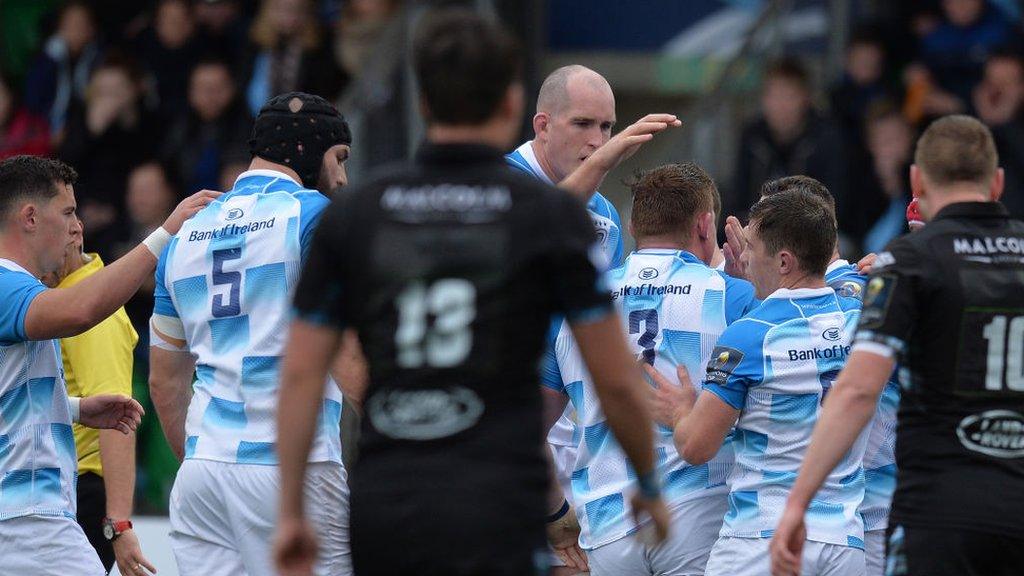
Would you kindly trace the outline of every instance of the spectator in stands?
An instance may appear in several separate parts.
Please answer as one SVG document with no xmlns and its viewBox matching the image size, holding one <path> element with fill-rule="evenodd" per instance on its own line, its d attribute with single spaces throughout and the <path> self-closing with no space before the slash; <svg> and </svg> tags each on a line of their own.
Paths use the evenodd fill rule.
<svg viewBox="0 0 1024 576">
<path fill-rule="evenodd" d="M 48 155 L 50 151 L 50 137 L 48 125 L 44 118 L 33 113 L 25 107 L 21 106 L 17 95 L 13 92 L 5 79 L 0 75 L 0 160 L 12 156 L 24 154 L 39 155 Z"/>
<path fill-rule="evenodd" d="M 34 60 L 27 75 L 25 89 L 25 102 L 31 111 L 47 119 L 55 142 L 60 140 L 70 108 L 84 99 L 90 75 L 100 55 L 94 17 L 87 3 L 83 1 L 72 1 L 64 6 L 59 13 L 56 33 L 47 40 L 41 52 Z"/>
<path fill-rule="evenodd" d="M 241 12 L 238 0 L 199 0 L 193 4 L 193 12 L 198 31 L 198 41 L 206 53 L 217 54 L 229 62 L 233 72 L 238 71 L 242 64 L 247 41 L 247 28 Z"/>
<path fill-rule="evenodd" d="M 153 156 L 158 134 L 151 116 L 142 107 L 140 73 L 131 61 L 113 52 L 96 68 L 89 83 L 85 105 L 76 107 L 70 115 L 65 141 L 57 151 L 59 158 L 78 167 L 79 179 L 75 186 L 80 215 L 92 244 L 105 260 L 112 260 L 112 248 L 123 229 L 125 182 L 130 170 Z"/>
<path fill-rule="evenodd" d="M 761 95 L 761 117 L 746 126 L 741 136 L 736 172 L 737 176 L 732 193 L 726 204 L 727 214 L 743 216 L 760 195 L 760 188 L 765 181 L 789 175 L 804 174 L 819 180 L 830 189 L 841 207 L 845 194 L 845 158 L 841 138 L 837 129 L 812 109 L 811 89 L 807 72 L 798 61 L 786 59 L 770 65 L 766 70 Z"/>
<path fill-rule="evenodd" d="M 188 109 L 171 128 L 163 145 L 162 156 L 171 163 L 186 191 L 204 189 L 219 189 L 221 171 L 226 159 L 235 158 L 246 155 L 252 120 L 238 92 L 228 64 L 224 60 L 206 59 L 196 64 L 190 76 L 188 84 Z"/>
<path fill-rule="evenodd" d="M 887 85 L 885 77 L 886 49 L 880 35 L 872 28 L 865 27 L 854 32 L 846 48 L 844 63 L 843 76 L 830 90 L 831 111 L 842 129 L 848 149 L 853 150 L 863 149 L 862 125 L 868 109 L 873 102 L 891 95 L 891 91 Z"/>
<path fill-rule="evenodd" d="M 370 60 L 378 40 L 399 7 L 400 0 L 354 0 L 345 3 L 337 27 L 333 48 L 335 60 L 346 74 L 353 76 L 358 74 L 362 66 Z"/>
<path fill-rule="evenodd" d="M 161 164 L 154 161 L 148 161 L 133 169 L 127 179 L 126 209 L 127 213 L 127 238 L 118 245 L 117 256 L 126 253 L 159 227 L 181 199 L 165 168 Z M 140 336 L 142 344 L 136 350 L 144 362 L 148 352 L 148 322 L 153 309 L 153 296 L 154 282 L 152 276 L 124 306 L 133 326 Z"/>
<path fill-rule="evenodd" d="M 195 33 L 195 25 L 188 0 L 161 0 L 157 5 L 152 26 L 144 31 L 138 41 L 139 58 L 151 75 L 150 81 L 153 85 L 159 102 L 158 111 L 163 121 L 171 121 L 187 108 L 186 89 L 191 67 L 201 54 Z"/>
<path fill-rule="evenodd" d="M 943 22 L 935 29 L 923 37 L 920 49 L 922 61 L 930 72 L 938 89 L 956 99 L 961 111 L 971 102 L 971 91 L 981 78 L 983 65 L 988 54 L 1014 40 L 1015 36 L 1011 22 L 1001 10 L 985 0 L 942 0 Z M 948 113 L 958 110 L 948 109 L 937 112 Z"/>
<path fill-rule="evenodd" d="M 878 101 L 869 110 L 863 123 L 864 138 L 867 146 L 867 154 L 858 159 L 859 163 L 853 173 L 857 175 L 857 186 L 851 189 L 846 205 L 847 211 L 840 218 L 840 225 L 862 249 L 862 253 L 879 252 L 894 238 L 906 231 L 905 212 L 911 196 L 908 181 L 915 137 L 914 130 L 902 115 L 898 107 L 890 101 Z"/>
<path fill-rule="evenodd" d="M 982 80 L 973 93 L 972 101 L 978 117 L 989 127 L 993 134 L 999 155 L 1000 165 L 1005 171 L 1005 193 L 1001 200 L 1016 217 L 1024 216 L 1024 109 L 1024 59 L 1019 52 L 1001 51 L 992 54 L 986 62 Z"/>
<path fill-rule="evenodd" d="M 250 78 L 246 88 L 246 97 L 251 113 L 255 114 L 270 97 L 292 91 L 309 92 L 333 101 L 343 87 L 344 80 L 328 50 L 330 43 L 325 40 L 325 33 L 316 20 L 313 2 L 309 0 L 263 0 L 249 34 L 254 45 L 246 76 Z"/>
</svg>

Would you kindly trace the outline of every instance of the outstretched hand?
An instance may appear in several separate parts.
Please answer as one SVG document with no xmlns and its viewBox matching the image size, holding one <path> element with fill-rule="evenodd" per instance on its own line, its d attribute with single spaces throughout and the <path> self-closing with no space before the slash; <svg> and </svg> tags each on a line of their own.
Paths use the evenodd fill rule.
<svg viewBox="0 0 1024 576">
<path fill-rule="evenodd" d="M 184 222 L 193 216 L 203 208 L 222 195 L 222 192 L 209 190 L 202 190 L 182 200 L 177 206 L 172 213 L 165 221 L 162 226 L 169 234 L 174 235 L 179 231 Z"/>
<path fill-rule="evenodd" d="M 135 400 L 127 396 L 116 394 L 101 394 L 82 398 L 79 405 L 79 423 L 90 428 L 103 429 L 116 429 L 127 435 L 136 430 L 144 413 L 142 406 Z"/>
</svg>

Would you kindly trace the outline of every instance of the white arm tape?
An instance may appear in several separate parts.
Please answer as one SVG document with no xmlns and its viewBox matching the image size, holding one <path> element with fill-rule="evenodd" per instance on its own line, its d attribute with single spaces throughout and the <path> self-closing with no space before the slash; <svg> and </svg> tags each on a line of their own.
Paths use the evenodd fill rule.
<svg viewBox="0 0 1024 576">
<path fill-rule="evenodd" d="M 154 346 L 168 351 L 181 352 L 187 351 L 187 346 L 179 346 L 164 339 L 161 334 L 171 338 L 183 341 L 185 340 L 184 327 L 180 319 L 168 316 L 155 314 L 151 317 L 150 328 L 150 346 Z"/>
<path fill-rule="evenodd" d="M 81 398 L 79 397 L 69 396 L 68 399 L 71 415 L 71 419 L 73 423 L 78 423 L 80 420 L 80 406 Z"/>
<path fill-rule="evenodd" d="M 173 236 L 161 226 L 154 231 L 142 242 L 142 243 L 158 260 L 164 249 Z"/>
</svg>

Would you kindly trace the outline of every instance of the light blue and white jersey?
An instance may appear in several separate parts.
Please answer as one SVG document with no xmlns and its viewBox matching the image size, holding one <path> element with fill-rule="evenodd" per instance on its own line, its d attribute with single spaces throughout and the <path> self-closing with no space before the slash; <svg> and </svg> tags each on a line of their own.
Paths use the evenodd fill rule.
<svg viewBox="0 0 1024 576">
<path fill-rule="evenodd" d="M 676 366 L 683 363 L 691 374 L 701 374 L 720 334 L 731 323 L 757 305 L 752 284 L 711 269 L 690 253 L 671 250 L 643 250 L 628 255 L 623 266 L 606 274 L 614 301 L 623 319 L 633 351 L 665 374 L 674 374 Z M 578 425 L 576 462 L 572 476 L 572 499 L 582 528 L 580 546 L 589 550 L 619 539 L 636 530 L 629 505 L 629 493 L 637 478 L 620 446 L 611 435 L 593 385 L 567 323 L 563 322 L 553 347 L 549 350 L 542 374 L 542 384 L 567 394 L 577 414 Z M 672 429 L 658 425 L 655 438 L 658 471 L 664 482 L 664 495 L 670 507 L 698 497 L 726 497 L 725 480 L 733 465 L 731 437 L 711 462 L 692 467 L 681 459 L 674 446 Z"/>
<path fill-rule="evenodd" d="M 596 190 L 587 203 L 587 209 L 595 229 L 601 253 L 604 257 L 602 271 L 617 267 L 623 258 L 623 243 L 620 217 L 614 205 Z M 512 152 L 505 155 L 506 162 L 514 168 L 522 171 L 550 185 L 556 185 L 541 168 L 532 147 L 532 141 L 527 141 Z M 575 419 L 571 405 L 550 430 L 547 439 L 549 443 L 562 446 L 575 446 L 574 438 L 576 434 Z M 562 322 L 561 317 L 555 317 L 552 322 L 548 336 L 549 346 L 553 343 Z"/>
<path fill-rule="evenodd" d="M 604 269 L 616 268 L 622 260 L 623 254 L 623 241 L 620 216 L 615 206 L 596 190 L 588 202 L 586 207 L 593 223 L 597 234 L 598 242 L 606 259 Z M 551 185 L 555 185 L 543 170 L 537 160 L 532 147 L 532 141 L 528 141 L 509 154 L 505 155 L 506 162 L 511 166 Z"/>
<path fill-rule="evenodd" d="M 0 520 L 32 515 L 75 517 L 76 501 L 77 458 L 58 340 L 28 341 L 25 331 L 25 318 L 32 300 L 47 288 L 21 266 L 10 260 L 0 259 L 0 408 Z"/>
<path fill-rule="evenodd" d="M 319 217 L 329 202 L 322 194 L 303 188 L 285 174 L 268 170 L 251 170 L 240 175 L 233 188 L 185 223 L 162 255 L 157 266 L 154 314 L 181 318 L 188 348 L 197 357 L 196 381 L 186 420 L 185 457 L 233 463 L 276 465 L 276 413 L 280 363 L 287 337 L 292 298 L 303 261 Z M 310 460 L 341 462 L 340 431 L 341 395 L 335 382 L 328 380 Z"/>
<path fill-rule="evenodd" d="M 896 462 L 895 453 L 896 423 L 900 392 L 896 370 L 893 375 L 887 383 L 880 397 L 870 429 L 864 458 L 865 480 L 865 495 L 860 509 L 866 531 L 887 529 L 889 511 L 896 483 Z M 835 260 L 826 271 L 826 281 L 839 295 L 860 298 L 867 280 L 856 268 L 844 260 Z"/>
<path fill-rule="evenodd" d="M 779 289 L 771 295 L 755 310 L 726 329 L 713 352 L 703 387 L 740 412 L 734 438 L 736 465 L 728 480 L 730 507 L 720 535 L 747 538 L 771 538 L 805 455 L 824 398 L 847 360 L 860 313 L 860 301 L 838 296 L 831 287 L 812 289 Z M 863 549 L 864 530 L 859 508 L 864 495 L 863 460 L 867 436 L 865 432 L 829 475 L 809 507 L 806 522 L 808 540 Z"/>
</svg>

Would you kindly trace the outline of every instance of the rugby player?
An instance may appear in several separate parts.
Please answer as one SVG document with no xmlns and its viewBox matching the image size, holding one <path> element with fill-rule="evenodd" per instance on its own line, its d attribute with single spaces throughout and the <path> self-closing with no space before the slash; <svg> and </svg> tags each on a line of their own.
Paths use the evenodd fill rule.
<svg viewBox="0 0 1024 576">
<path fill-rule="evenodd" d="M 219 195 L 203 191 L 183 200 L 157 231 L 129 253 L 72 287 L 48 289 L 38 279 L 62 268 L 66 253 L 81 233 L 73 187 L 77 175 L 72 168 L 58 161 L 30 156 L 18 156 L 0 162 L 0 292 L 4 301 L 0 309 L 0 555 L 5 573 L 62 576 L 69 574 L 97 576 L 107 573 L 75 518 L 77 463 L 72 421 L 94 428 L 116 428 L 127 434 L 138 426 L 143 412 L 139 403 L 126 396 L 107 394 L 78 399 L 67 397 L 57 339 L 83 333 L 110 316 L 130 298 L 152 272 L 159 253 L 185 220 Z M 134 570 L 141 575 L 143 566 L 136 565 Z"/>
<path fill-rule="evenodd" d="M 836 247 L 837 233 L 833 209 L 815 194 L 803 190 L 782 192 L 764 197 L 751 208 L 748 247 L 741 253 L 748 275 L 764 303 L 748 315 L 726 328 L 711 355 L 703 390 L 690 411 L 682 410 L 675 428 L 676 445 L 686 462 L 698 465 L 712 458 L 735 422 L 735 467 L 729 478 L 729 510 L 707 566 L 707 575 L 735 576 L 762 575 L 769 571 L 769 539 L 809 441 L 822 402 L 839 370 L 844 366 L 859 313 L 859 300 L 841 297 L 825 283 L 824 273 Z M 826 489 L 817 498 L 809 522 L 802 565 L 802 574 L 863 575 L 865 567 L 862 520 L 858 510 L 864 495 L 863 442 L 858 443 L 829 474 Z"/>
<path fill-rule="evenodd" d="M 275 419 L 280 361 L 286 340 L 291 298 L 316 225 L 329 202 L 326 195 L 347 183 L 344 163 L 350 152 L 351 137 L 346 121 L 331 104 L 316 96 L 298 92 L 279 95 L 267 101 L 255 120 L 250 145 L 253 158 L 232 189 L 187 223 L 161 256 L 157 270 L 150 356 L 150 391 L 168 441 L 182 461 L 170 500 L 171 541 L 177 563 L 182 574 L 274 575 L 270 544 L 276 521 L 279 482 Z M 309 473 L 306 482 L 311 516 L 322 544 L 314 574 L 351 575 L 351 561 L 348 545 L 348 492 L 340 445 L 341 391 L 337 383 L 326 377 L 319 382 L 324 399 L 305 417 L 317 426 L 315 445 L 308 457 Z"/>
<path fill-rule="evenodd" d="M 692 467 L 680 458 L 672 442 L 671 416 L 665 419 L 655 430 L 658 473 L 663 477 L 665 500 L 672 513 L 672 534 L 668 540 L 655 548 L 634 537 L 638 529 L 629 505 L 632 471 L 622 449 L 608 434 L 608 425 L 568 324 L 561 324 L 554 346 L 549 348 L 542 377 L 546 395 L 560 406 L 572 401 L 580 430 L 573 451 L 577 458 L 570 469 L 572 496 L 582 528 L 580 537 L 593 576 L 702 575 L 728 506 L 725 479 L 733 464 L 731 442 L 726 440 L 713 461 Z M 628 331 L 631 350 L 647 364 L 665 369 L 683 366 L 696 373 L 706 365 L 713 345 L 725 327 L 757 305 L 752 284 L 708 268 L 717 248 L 714 207 L 717 191 L 713 181 L 697 164 L 670 164 L 646 172 L 632 185 L 633 199 L 630 224 L 638 249 L 627 257 L 623 265 L 606 274 L 617 308 Z"/>
<path fill-rule="evenodd" d="M 1019 521 L 1024 508 L 1021 493 L 1024 463 L 1020 449 L 1024 402 L 1020 384 L 1024 297 L 1020 238 L 1024 235 L 1024 223 L 1010 216 L 999 201 L 1005 181 L 990 130 L 968 116 L 949 116 L 933 122 L 919 138 L 909 179 L 926 226 L 891 243 L 875 260 L 865 294 L 864 308 L 853 353 L 826 406 L 772 542 L 773 574 L 797 574 L 805 515 L 823 479 L 859 437 L 897 360 L 905 367 L 897 431 L 897 464 L 900 471 L 891 508 L 888 575 L 1016 575 L 1024 561 L 1024 532 Z"/>
</svg>

